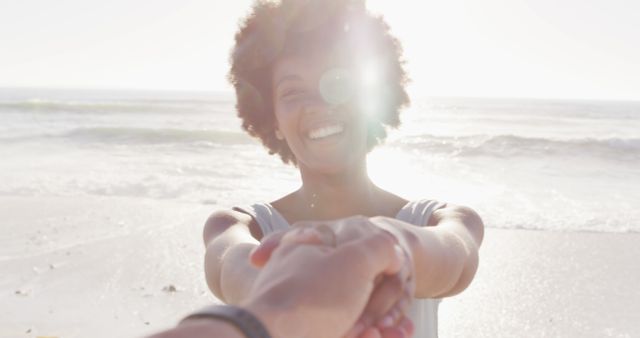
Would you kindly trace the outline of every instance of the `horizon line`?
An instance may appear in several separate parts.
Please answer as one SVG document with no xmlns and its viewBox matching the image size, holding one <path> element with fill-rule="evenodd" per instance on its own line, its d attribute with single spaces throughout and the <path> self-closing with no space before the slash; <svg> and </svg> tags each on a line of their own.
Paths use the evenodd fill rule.
<svg viewBox="0 0 640 338">
<path fill-rule="evenodd" d="M 19 90 L 31 91 L 29 90 L 64 91 L 108 92 L 152 93 L 201 94 L 219 94 L 234 96 L 234 92 L 229 89 L 215 89 L 195 88 L 191 89 L 181 88 L 148 88 L 87 86 L 83 87 L 69 86 L 10 86 L 0 85 L 0 91 Z M 527 100 L 540 101 L 584 101 L 609 102 L 640 103 L 640 98 L 614 98 L 600 97 L 596 98 L 578 97 L 562 97 L 524 96 L 520 95 L 516 96 L 480 95 L 457 94 L 455 95 L 429 95 L 417 97 L 414 95 L 413 99 L 419 100 L 442 99 L 499 100 L 510 100 L 523 101 Z"/>
</svg>

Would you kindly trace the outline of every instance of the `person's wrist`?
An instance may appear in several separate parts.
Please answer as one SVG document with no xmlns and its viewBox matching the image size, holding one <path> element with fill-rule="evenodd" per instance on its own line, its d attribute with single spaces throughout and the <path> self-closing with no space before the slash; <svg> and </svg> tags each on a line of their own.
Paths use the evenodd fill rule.
<svg viewBox="0 0 640 338">
<path fill-rule="evenodd" d="M 192 338 L 220 336 L 221 337 L 232 337 L 245 338 L 244 334 L 233 324 L 223 319 L 211 318 L 201 317 L 203 318 L 195 318 L 187 319 L 181 322 L 178 327 L 180 328 L 182 333 Z"/>
<path fill-rule="evenodd" d="M 243 307 L 228 305 L 210 305 L 190 314 L 181 321 L 179 325 L 184 328 L 192 326 L 197 324 L 206 326 L 199 328 L 199 334 L 212 328 L 201 320 L 208 320 L 212 323 L 216 322 L 225 322 L 234 326 L 238 329 L 242 337 L 251 338 L 270 338 L 271 336 L 267 328 L 258 317 L 248 310 Z M 223 329 L 227 329 L 227 334 L 229 330 L 228 325 L 220 325 Z M 237 333 L 229 336 L 232 337 L 238 337 Z"/>
<path fill-rule="evenodd" d="M 297 337 L 303 337 L 302 333 L 300 330 L 304 328 L 304 323 L 296 312 L 293 304 L 283 299 L 279 300 L 273 299 L 269 299 L 269 297 L 257 298 L 246 301 L 241 306 L 260 320 L 272 337 L 284 338 Z"/>
<path fill-rule="evenodd" d="M 406 229 L 401 226 L 397 226 L 398 220 L 385 217 L 372 217 L 370 220 L 373 224 L 380 228 L 384 230 L 391 236 L 396 240 L 396 242 L 400 247 L 407 254 L 409 258 L 413 259 L 413 249 L 418 243 L 418 239 L 415 233 Z"/>
</svg>

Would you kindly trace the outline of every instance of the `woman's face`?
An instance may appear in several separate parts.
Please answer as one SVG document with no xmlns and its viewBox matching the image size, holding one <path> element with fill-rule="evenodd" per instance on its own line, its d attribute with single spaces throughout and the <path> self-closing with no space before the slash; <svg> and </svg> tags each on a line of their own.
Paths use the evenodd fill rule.
<svg viewBox="0 0 640 338">
<path fill-rule="evenodd" d="M 363 160 L 366 155 L 367 132 L 365 119 L 356 107 L 356 86 L 352 72 L 346 67 L 333 66 L 322 57 L 291 56 L 281 59 L 275 66 L 272 81 L 274 108 L 279 138 L 285 140 L 296 157 L 299 166 L 327 173 L 339 172 Z"/>
</svg>

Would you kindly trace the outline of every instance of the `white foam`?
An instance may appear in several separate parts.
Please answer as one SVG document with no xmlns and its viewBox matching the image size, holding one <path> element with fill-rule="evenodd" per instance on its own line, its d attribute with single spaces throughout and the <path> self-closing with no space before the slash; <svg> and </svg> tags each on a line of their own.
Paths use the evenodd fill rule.
<svg viewBox="0 0 640 338">
<path fill-rule="evenodd" d="M 470 102 L 462 100 L 419 106 L 405 116 L 403 129 L 391 133 L 389 141 L 370 154 L 370 173 L 376 183 L 407 198 L 432 198 L 473 207 L 480 213 L 488 227 L 573 231 L 640 232 L 640 172 L 636 169 L 640 156 L 640 118 L 629 105 L 600 105 L 582 114 L 583 105 L 579 103 L 550 104 L 520 101 Z M 36 110 L 32 106 L 0 106 L 0 194 L 31 196 L 95 196 L 128 197 L 233 205 L 273 200 L 297 187 L 299 178 L 295 169 L 282 163 L 241 131 L 231 100 L 200 107 L 219 107 L 213 110 L 185 113 L 170 110 L 183 103 L 155 101 L 139 111 L 118 112 L 118 102 L 102 109 L 114 109 L 108 114 L 98 112 L 95 105 L 80 93 L 78 97 L 68 96 L 64 104 L 47 102 L 51 106 L 63 107 L 74 100 L 88 103 L 74 111 L 51 113 L 51 109 Z M 162 114 L 153 114 L 154 109 L 167 105 Z M 612 118 L 606 118 L 608 108 Z"/>
</svg>

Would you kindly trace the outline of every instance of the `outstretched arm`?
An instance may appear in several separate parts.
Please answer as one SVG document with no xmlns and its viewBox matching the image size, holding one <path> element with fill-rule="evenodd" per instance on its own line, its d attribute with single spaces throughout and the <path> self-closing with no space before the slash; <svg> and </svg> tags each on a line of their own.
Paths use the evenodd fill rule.
<svg viewBox="0 0 640 338">
<path fill-rule="evenodd" d="M 305 245 L 286 243 L 274 252 L 274 258 L 259 277 L 261 281 L 241 305 L 259 319 L 274 338 L 315 338 L 340 337 L 349 330 L 363 310 L 370 295 L 374 289 L 375 279 L 381 275 L 398 273 L 403 265 L 405 257 L 394 250 L 394 239 L 380 231 L 362 236 L 351 242 L 335 247 L 329 248 L 316 245 Z M 152 338 L 181 338 L 203 337 L 238 338 L 243 337 L 234 327 L 224 322 L 208 319 L 190 319 L 183 322 L 177 328 L 154 335 Z M 377 247 L 375 251 L 367 250 L 371 247 Z M 346 275 L 344 271 L 352 271 Z"/>
<path fill-rule="evenodd" d="M 216 296 L 228 304 L 236 305 L 241 304 L 247 299 L 261 270 L 252 265 L 249 259 L 251 251 L 260 244 L 255 237 L 262 237 L 259 227 L 248 215 L 233 211 L 221 211 L 213 214 L 205 224 L 204 233 L 204 239 L 206 247 L 205 266 L 206 279 L 209 287 Z M 383 337 L 397 337 L 398 330 L 411 331 L 408 327 L 412 324 L 403 318 L 400 307 L 397 312 L 391 311 L 396 301 L 402 297 L 402 287 L 393 281 L 400 275 L 395 275 L 387 278 L 392 278 L 390 283 L 381 283 L 385 286 L 376 290 L 381 294 L 374 303 L 368 304 L 365 313 L 373 320 L 381 319 L 384 315 L 392 316 L 393 322 L 387 324 L 379 334 Z M 365 331 L 372 331 L 374 322 L 364 322 Z M 354 330 L 348 337 L 359 336 L 359 330 Z"/>
<path fill-rule="evenodd" d="M 472 281 L 478 266 L 479 250 L 484 234 L 484 225 L 477 213 L 468 207 L 453 205 L 449 205 L 435 211 L 425 226 L 420 227 L 391 218 L 377 217 L 371 219 L 373 223 L 380 224 L 394 229 L 396 234 L 404 238 L 412 253 L 415 266 L 416 284 L 415 296 L 419 298 L 438 298 L 452 296 L 462 292 Z"/>
<path fill-rule="evenodd" d="M 413 257 L 416 288 L 414 296 L 420 298 L 434 298 L 452 296 L 463 291 L 472 281 L 478 266 L 478 252 L 484 235 L 484 225 L 477 213 L 468 207 L 449 205 L 433 212 L 427 224 L 418 226 L 395 219 L 386 217 L 353 217 L 332 222 L 308 222 L 300 225 L 307 226 L 325 223 L 329 224 L 337 230 L 339 238 L 349 239 L 359 236 L 361 232 L 366 230 L 366 226 L 380 227 L 394 234 L 399 240 L 402 245 Z M 253 262 L 259 265 L 267 261 L 272 250 L 278 246 L 278 239 L 273 237 L 266 243 L 262 243 L 259 250 L 252 255 Z M 357 230 L 359 226 L 363 226 L 362 231 Z"/>
<path fill-rule="evenodd" d="M 250 264 L 248 257 L 250 253 L 260 242 L 253 236 L 262 236 L 256 224 L 252 223 L 252 218 L 248 215 L 239 212 L 226 210 L 216 212 L 210 216 L 204 227 L 203 239 L 206 248 L 205 259 L 205 272 L 207 284 L 212 292 L 220 299 L 228 304 L 238 304 L 248 295 L 259 270 Z"/>
</svg>

